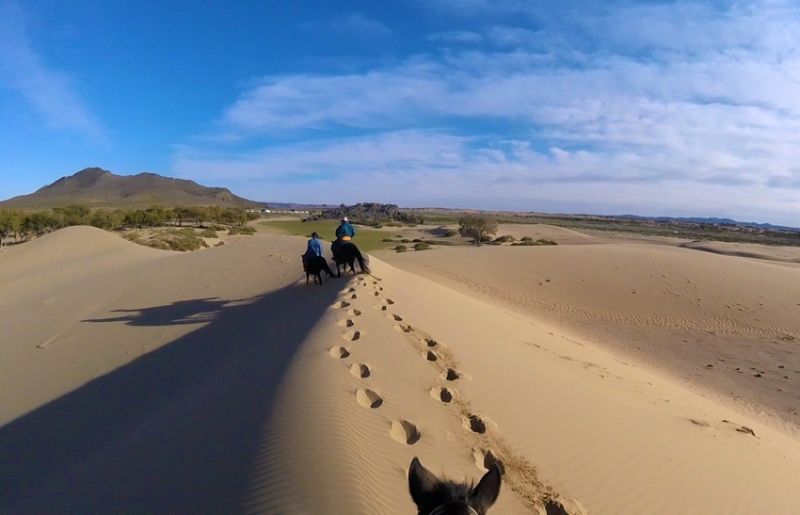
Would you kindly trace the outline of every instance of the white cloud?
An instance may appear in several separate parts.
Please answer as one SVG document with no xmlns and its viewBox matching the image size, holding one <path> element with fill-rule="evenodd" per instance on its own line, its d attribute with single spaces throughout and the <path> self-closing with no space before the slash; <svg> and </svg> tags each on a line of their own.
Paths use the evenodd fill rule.
<svg viewBox="0 0 800 515">
<path fill-rule="evenodd" d="M 380 201 L 409 206 L 441 205 L 448 206 L 470 206 L 489 209 L 515 209 L 618 214 L 630 213 L 660 215 L 713 214 L 780 223 L 795 223 L 800 213 L 790 200 L 776 197 L 768 186 L 747 184 L 747 188 L 734 188 L 711 181 L 687 188 L 686 173 L 679 162 L 646 158 L 630 153 L 602 154 L 553 148 L 537 152 L 525 141 L 500 141 L 488 147 L 473 138 L 444 135 L 436 132 L 408 130 L 361 137 L 308 142 L 230 155 L 180 149 L 172 168 L 176 176 L 203 181 L 234 183 L 250 198 L 277 201 L 286 200 L 337 204 L 343 202 Z M 651 182 L 654 177 L 660 181 L 656 189 Z"/>
<path fill-rule="evenodd" d="M 430 41 L 438 41 L 450 43 L 479 43 L 483 41 L 483 36 L 479 33 L 467 31 L 447 31 L 443 32 L 439 32 L 428 35 L 426 39 Z"/>
<path fill-rule="evenodd" d="M 87 108 L 77 93 L 71 79 L 63 73 L 49 69 L 31 47 L 25 28 L 23 13 L 17 3 L 6 0 L 0 0 L 0 85 L 16 90 L 26 98 L 48 126 L 53 129 L 75 131 L 83 134 L 93 140 L 101 141 L 105 138 L 103 126 Z"/>
<path fill-rule="evenodd" d="M 608 13 L 579 20 L 586 31 L 572 47 L 567 34 L 500 26 L 486 27 L 489 40 L 514 50 L 489 52 L 477 50 L 418 56 L 399 64 L 355 74 L 334 76 L 302 75 L 267 77 L 247 91 L 221 117 L 222 132 L 254 139 L 289 133 L 301 141 L 312 130 L 331 134 L 323 144 L 289 143 L 227 159 L 182 156 L 177 165 L 183 174 L 232 170 L 244 177 L 273 177 L 268 170 L 281 170 L 282 177 L 315 177 L 324 172 L 341 178 L 354 202 L 359 194 L 397 196 L 399 191 L 414 191 L 418 199 L 506 200 L 520 204 L 529 199 L 552 204 L 604 205 L 607 213 L 617 206 L 646 214 L 709 214 L 770 216 L 773 220 L 800 225 L 800 205 L 787 202 L 800 188 L 800 98 L 795 94 L 800 75 L 800 12 L 792 4 L 770 1 L 718 11 L 702 4 L 682 3 L 658 6 L 616 8 Z M 339 131 L 345 126 L 368 136 L 347 137 Z M 585 43 L 586 34 L 594 34 L 594 45 Z"/>
<path fill-rule="evenodd" d="M 487 35 L 488 39 L 498 46 L 503 47 L 534 47 L 541 44 L 545 40 L 544 35 L 536 31 L 517 27 L 495 26 L 488 31 Z"/>
</svg>

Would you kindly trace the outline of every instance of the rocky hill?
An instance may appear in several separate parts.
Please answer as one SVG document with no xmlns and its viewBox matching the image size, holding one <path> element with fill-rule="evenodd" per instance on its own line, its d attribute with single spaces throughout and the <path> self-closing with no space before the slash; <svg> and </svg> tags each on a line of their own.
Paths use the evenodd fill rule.
<svg viewBox="0 0 800 515">
<path fill-rule="evenodd" d="M 414 214 L 401 211 L 397 205 L 391 204 L 367 203 L 360 203 L 352 206 L 348 206 L 342 205 L 338 207 L 324 210 L 319 214 L 309 217 L 309 220 L 340 219 L 346 216 L 353 222 L 366 224 L 390 221 L 393 221 L 410 224 L 416 224 L 421 223 L 421 217 Z"/>
<path fill-rule="evenodd" d="M 87 168 L 71 176 L 63 177 L 31 194 L 15 197 L 0 203 L 0 207 L 37 209 L 77 204 L 82 204 L 91 207 L 147 207 L 153 205 L 171 206 L 186 205 L 216 205 L 228 207 L 244 207 L 251 208 L 268 207 L 263 203 L 252 201 L 236 196 L 226 188 L 202 186 L 193 181 L 165 177 L 151 173 L 143 173 L 132 176 L 120 176 L 99 168 Z"/>
</svg>

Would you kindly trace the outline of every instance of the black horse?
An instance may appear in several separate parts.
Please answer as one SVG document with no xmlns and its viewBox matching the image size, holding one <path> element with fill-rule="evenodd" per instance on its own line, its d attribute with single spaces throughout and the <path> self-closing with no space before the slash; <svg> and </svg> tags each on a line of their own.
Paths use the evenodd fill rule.
<svg viewBox="0 0 800 515">
<path fill-rule="evenodd" d="M 334 274 L 330 268 L 326 259 L 321 256 L 315 256 L 310 258 L 306 258 L 301 255 L 303 259 L 303 265 L 306 276 L 306 283 L 308 285 L 309 277 L 313 276 L 315 284 L 322 285 L 322 276 L 321 274 L 323 271 L 327 273 L 328 277 L 334 277 Z"/>
<path fill-rule="evenodd" d="M 419 515 L 486 515 L 487 510 L 493 505 L 499 494 L 502 480 L 500 467 L 496 464 L 492 465 L 491 469 L 482 477 L 477 486 L 438 479 L 435 475 L 424 467 L 416 457 L 411 462 L 408 476 L 410 495 L 417 506 Z"/>
<path fill-rule="evenodd" d="M 354 276 L 356 273 L 354 266 L 355 261 L 358 261 L 362 273 L 370 273 L 368 263 L 358 248 L 354 243 L 347 241 L 349 242 L 341 242 L 335 249 L 333 253 L 333 259 L 337 267 L 337 275 L 341 278 L 340 270 L 340 266 L 344 264 L 344 271 L 347 272 L 348 265 Z"/>
</svg>

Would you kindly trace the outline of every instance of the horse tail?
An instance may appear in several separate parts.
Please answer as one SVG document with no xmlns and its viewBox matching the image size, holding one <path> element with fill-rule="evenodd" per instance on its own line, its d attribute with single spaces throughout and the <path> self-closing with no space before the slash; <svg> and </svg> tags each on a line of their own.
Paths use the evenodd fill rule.
<svg viewBox="0 0 800 515">
<path fill-rule="evenodd" d="M 371 273 L 367 262 L 358 248 L 354 245 L 354 252 L 355 256 L 359 263 L 361 269 L 363 273 Z"/>
</svg>

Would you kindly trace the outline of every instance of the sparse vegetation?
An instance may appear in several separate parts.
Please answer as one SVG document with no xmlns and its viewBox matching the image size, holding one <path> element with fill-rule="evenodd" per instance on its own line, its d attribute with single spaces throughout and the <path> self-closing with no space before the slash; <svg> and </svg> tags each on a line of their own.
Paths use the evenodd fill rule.
<svg viewBox="0 0 800 515">
<path fill-rule="evenodd" d="M 481 215 L 471 215 L 466 215 L 459 219 L 459 233 L 463 236 L 472 238 L 475 245 L 479 245 L 482 243 L 491 241 L 490 235 L 495 234 L 497 230 L 497 221 L 489 216 Z"/>
<path fill-rule="evenodd" d="M 422 242 L 420 243 L 416 243 L 413 250 L 418 251 L 427 250 L 431 248 L 431 246 L 427 243 Z"/>
<path fill-rule="evenodd" d="M 516 241 L 516 240 L 517 239 L 510 235 L 504 235 L 495 239 L 492 243 L 498 244 L 507 243 L 512 243 Z"/>
<path fill-rule="evenodd" d="M 229 235 L 240 235 L 238 234 L 247 235 L 253 235 L 256 233 L 256 229 L 252 227 L 232 226 L 234 227 L 230 227 L 228 231 Z"/>
<path fill-rule="evenodd" d="M 455 230 L 451 229 L 449 229 L 442 235 L 445 237 L 451 237 L 458 236 L 459 234 L 459 232 Z"/>
<path fill-rule="evenodd" d="M 204 240 L 198 236 L 194 231 L 189 232 L 169 230 L 156 237 L 152 241 L 165 243 L 169 250 L 182 251 L 192 251 L 208 247 Z"/>
<path fill-rule="evenodd" d="M 405 252 L 408 250 L 407 246 L 403 245 L 398 245 L 393 249 L 397 252 Z"/>
<path fill-rule="evenodd" d="M 520 242 L 512 243 L 511 246 L 537 246 L 558 245 L 557 241 L 546 239 L 541 239 L 534 241 L 531 237 L 522 238 Z"/>
<path fill-rule="evenodd" d="M 217 238 L 216 232 L 233 226 L 243 234 L 253 234 L 256 229 L 244 225 L 249 221 L 259 218 L 259 213 L 250 213 L 241 208 L 230 208 L 215 206 L 176 207 L 170 210 L 160 206 L 154 206 L 144 209 L 110 209 L 100 208 L 92 209 L 83 205 L 69 205 L 69 206 L 33 211 L 25 211 L 14 209 L 0 209 L 0 245 L 7 245 L 12 237 L 14 243 L 21 243 L 53 231 L 69 226 L 84 225 L 110 230 L 180 227 L 185 223 L 191 223 L 204 230 L 198 237 Z M 149 244 L 141 236 L 130 233 L 123 236 L 129 240 L 160 248 L 180 247 L 180 249 L 192 247 L 192 243 L 162 241 Z M 204 228 L 203 223 L 213 220 L 214 224 L 211 228 Z"/>
</svg>

